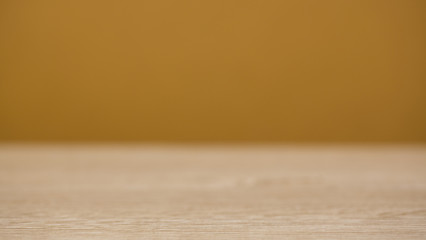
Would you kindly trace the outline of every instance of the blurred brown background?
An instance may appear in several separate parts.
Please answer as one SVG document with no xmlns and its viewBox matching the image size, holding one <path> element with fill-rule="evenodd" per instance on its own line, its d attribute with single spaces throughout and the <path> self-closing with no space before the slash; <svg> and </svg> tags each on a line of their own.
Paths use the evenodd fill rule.
<svg viewBox="0 0 426 240">
<path fill-rule="evenodd" d="M 88 0 L 60 1 L 52 0 L 24 1 L 2 0 L 0 4 L 0 141 L 233 141 L 356 142 L 360 141 L 411 142 L 426 142 L 426 0 L 326 0 L 322 1 L 296 0 L 289 1 L 277 0 L 254 1 L 244 0 L 198 0 L 100 1 Z"/>
</svg>

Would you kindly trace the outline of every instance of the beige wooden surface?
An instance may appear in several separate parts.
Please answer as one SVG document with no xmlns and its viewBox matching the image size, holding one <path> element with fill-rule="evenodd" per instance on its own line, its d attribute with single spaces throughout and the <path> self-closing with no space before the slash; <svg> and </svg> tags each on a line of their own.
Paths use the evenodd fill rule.
<svg viewBox="0 0 426 240">
<path fill-rule="evenodd" d="M 45 145 L 39 146 L 2 144 L 0 148 L 0 239 L 218 239 L 426 239 L 426 146 L 233 146 L 208 146 L 88 145 Z"/>
</svg>

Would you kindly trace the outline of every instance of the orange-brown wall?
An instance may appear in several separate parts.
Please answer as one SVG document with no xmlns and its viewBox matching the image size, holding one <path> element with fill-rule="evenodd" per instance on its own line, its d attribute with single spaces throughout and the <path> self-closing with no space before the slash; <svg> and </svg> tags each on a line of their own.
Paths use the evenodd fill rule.
<svg viewBox="0 0 426 240">
<path fill-rule="evenodd" d="M 5 141 L 278 141 L 310 142 L 315 141 L 370 141 L 417 142 L 426 140 L 426 0 L 256 0 L 122 0 L 75 0 L 69 1 L 47 0 L 2 0 L 0 4 L 0 140 Z"/>
</svg>

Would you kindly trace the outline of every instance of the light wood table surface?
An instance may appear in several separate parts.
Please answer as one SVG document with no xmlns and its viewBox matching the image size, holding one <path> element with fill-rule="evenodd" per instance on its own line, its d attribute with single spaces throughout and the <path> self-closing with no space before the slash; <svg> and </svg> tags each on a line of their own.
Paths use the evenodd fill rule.
<svg viewBox="0 0 426 240">
<path fill-rule="evenodd" d="M 195 239 L 426 239 L 426 147 L 421 145 L 341 146 L 277 146 L 258 145 L 236 146 L 109 145 L 23 145 L 1 144 L 0 149 L 0 239 Z"/>
</svg>

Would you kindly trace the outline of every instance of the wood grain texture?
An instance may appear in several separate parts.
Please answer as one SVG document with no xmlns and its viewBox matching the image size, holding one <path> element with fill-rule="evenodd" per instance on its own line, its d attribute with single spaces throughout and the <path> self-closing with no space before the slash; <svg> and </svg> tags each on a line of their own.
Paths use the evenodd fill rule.
<svg viewBox="0 0 426 240">
<path fill-rule="evenodd" d="M 221 146 L 175 146 L 121 145 L 97 146 L 93 145 L 51 146 L 10 145 L 2 144 L 0 148 L 0 239 L 219 239 L 426 239 L 426 146 Z"/>
</svg>

